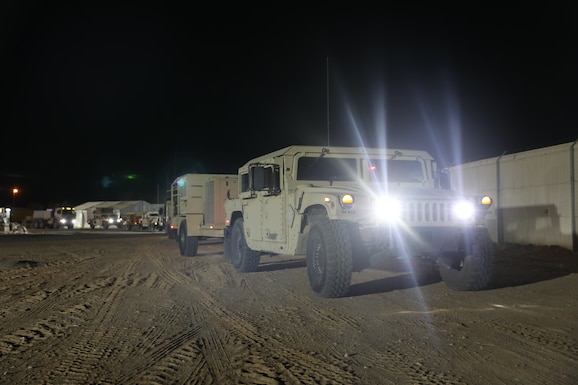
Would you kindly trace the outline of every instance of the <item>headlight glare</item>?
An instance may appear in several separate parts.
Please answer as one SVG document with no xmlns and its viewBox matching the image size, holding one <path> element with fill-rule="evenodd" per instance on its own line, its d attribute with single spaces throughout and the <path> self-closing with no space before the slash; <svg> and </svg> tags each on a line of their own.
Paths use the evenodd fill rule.
<svg viewBox="0 0 578 385">
<path fill-rule="evenodd" d="M 377 198 L 374 204 L 374 214 L 376 218 L 380 221 L 392 222 L 401 219 L 402 213 L 402 207 L 399 201 L 389 196 Z"/>
<path fill-rule="evenodd" d="M 469 220 L 473 218 L 475 213 L 475 208 L 473 204 L 471 202 L 467 201 L 460 201 L 455 204 L 453 208 L 453 212 L 456 217 L 461 220 Z"/>
</svg>

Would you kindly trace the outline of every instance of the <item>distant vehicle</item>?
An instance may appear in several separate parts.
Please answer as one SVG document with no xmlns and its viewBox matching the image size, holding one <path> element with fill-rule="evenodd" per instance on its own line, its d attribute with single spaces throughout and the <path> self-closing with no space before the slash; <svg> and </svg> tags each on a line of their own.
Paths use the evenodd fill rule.
<svg viewBox="0 0 578 385">
<path fill-rule="evenodd" d="M 200 239 L 210 237 L 223 238 L 223 230 L 225 226 L 225 218 L 224 203 L 226 199 L 237 196 L 237 175 L 215 174 L 186 174 L 177 178 L 172 184 L 168 193 L 166 207 L 166 230 L 169 238 L 178 240 L 181 256 L 197 256 L 198 244 Z"/>
<path fill-rule="evenodd" d="M 97 207 L 92 210 L 89 217 L 87 221 L 91 229 L 100 228 L 107 229 L 112 226 L 117 228 L 121 227 L 122 223 L 120 216 L 120 211 L 109 207 Z"/>
<path fill-rule="evenodd" d="M 51 228 L 56 229 L 61 228 L 73 229 L 76 219 L 76 210 L 72 207 L 65 206 L 44 210 L 34 210 L 32 221 L 33 228 Z"/>
<path fill-rule="evenodd" d="M 127 213 L 122 219 L 123 228 L 124 227 L 128 230 L 132 230 L 133 228 L 142 229 L 142 214 L 138 213 Z"/>
<path fill-rule="evenodd" d="M 141 228 L 145 229 L 158 230 L 164 230 L 164 220 L 162 216 L 161 216 L 159 212 L 147 212 L 141 219 Z"/>
</svg>

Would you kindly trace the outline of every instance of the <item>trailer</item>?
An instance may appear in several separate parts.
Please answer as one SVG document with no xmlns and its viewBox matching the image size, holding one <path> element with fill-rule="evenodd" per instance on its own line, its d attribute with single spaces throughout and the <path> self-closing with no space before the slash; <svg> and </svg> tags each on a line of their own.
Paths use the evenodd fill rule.
<svg viewBox="0 0 578 385">
<path fill-rule="evenodd" d="M 225 214 L 224 204 L 227 199 L 236 198 L 238 193 L 238 175 L 216 174 L 186 174 L 176 178 L 171 185 L 167 195 L 166 214 L 166 230 L 168 237 L 178 241 L 181 255 L 186 256 L 197 256 L 199 239 L 210 238 L 224 238 Z"/>
</svg>

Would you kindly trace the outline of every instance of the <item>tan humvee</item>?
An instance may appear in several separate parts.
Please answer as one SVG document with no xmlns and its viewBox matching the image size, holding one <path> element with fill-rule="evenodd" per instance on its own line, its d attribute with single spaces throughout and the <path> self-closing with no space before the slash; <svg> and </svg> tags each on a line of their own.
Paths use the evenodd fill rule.
<svg viewBox="0 0 578 385">
<path fill-rule="evenodd" d="M 226 226 L 224 230 L 225 256 L 239 272 L 257 271 L 261 255 L 274 254 L 305 256 L 310 284 L 316 294 L 323 297 L 339 297 L 347 294 L 353 272 L 369 267 L 385 258 L 401 258 L 418 257 L 437 266 L 445 283 L 456 290 L 480 290 L 487 286 L 490 279 L 493 255 L 492 242 L 482 220 L 492 201 L 488 198 L 465 197 L 443 188 L 441 175 L 433 158 L 426 151 L 351 147 L 290 146 L 249 161 L 238 170 L 238 197 L 225 201 Z"/>
</svg>

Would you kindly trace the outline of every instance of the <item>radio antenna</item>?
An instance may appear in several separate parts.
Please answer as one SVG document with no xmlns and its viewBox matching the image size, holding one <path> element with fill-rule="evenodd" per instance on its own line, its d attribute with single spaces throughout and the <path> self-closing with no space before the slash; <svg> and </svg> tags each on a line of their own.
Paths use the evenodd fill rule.
<svg viewBox="0 0 578 385">
<path fill-rule="evenodd" d="M 327 118 L 327 144 L 329 147 L 330 143 L 330 119 L 329 98 L 329 57 L 327 57 L 326 60 L 326 104 L 327 112 L 326 110 Z"/>
</svg>

